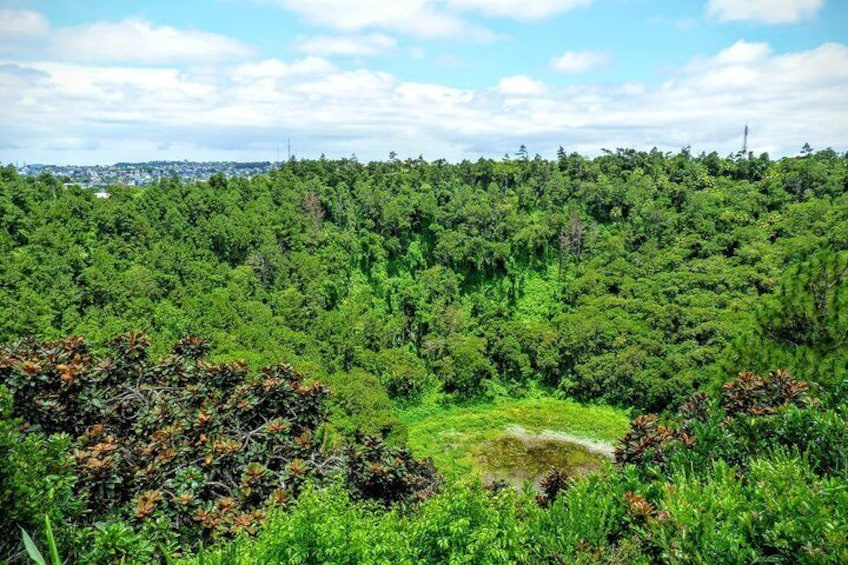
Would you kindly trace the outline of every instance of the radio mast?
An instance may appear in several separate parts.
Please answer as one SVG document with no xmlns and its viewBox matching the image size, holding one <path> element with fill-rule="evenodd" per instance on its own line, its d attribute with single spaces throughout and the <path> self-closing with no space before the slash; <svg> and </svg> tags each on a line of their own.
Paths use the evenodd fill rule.
<svg viewBox="0 0 848 565">
<path fill-rule="evenodd" d="M 749 128 L 747 124 L 746 123 L 744 130 L 743 144 L 742 151 L 744 158 L 748 159 L 748 140 Z"/>
</svg>

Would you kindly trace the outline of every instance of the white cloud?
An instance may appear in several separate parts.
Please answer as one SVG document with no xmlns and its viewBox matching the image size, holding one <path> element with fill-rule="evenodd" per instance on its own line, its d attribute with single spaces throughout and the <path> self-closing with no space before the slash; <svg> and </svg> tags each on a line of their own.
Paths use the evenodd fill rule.
<svg viewBox="0 0 848 565">
<path fill-rule="evenodd" d="M 770 49 L 768 45 L 764 43 L 754 43 L 741 40 L 732 46 L 720 52 L 713 60 L 716 64 L 748 64 L 765 59 L 770 54 Z"/>
<path fill-rule="evenodd" d="M 498 90 L 503 94 L 509 96 L 533 96 L 543 94 L 547 89 L 544 83 L 535 80 L 523 75 L 516 75 L 502 78 L 498 85 Z"/>
<path fill-rule="evenodd" d="M 38 57 L 80 63 L 148 64 L 217 63 L 246 58 L 253 54 L 253 50 L 239 41 L 223 35 L 194 30 L 155 25 L 142 19 L 130 18 L 115 22 L 102 21 L 80 26 L 51 28 L 50 23 L 42 14 L 31 11 L 0 10 L 0 51 L 13 56 L 32 58 Z"/>
<path fill-rule="evenodd" d="M 0 10 L 0 38 L 5 39 L 15 37 L 25 37 L 40 36 L 49 32 L 49 24 L 45 18 L 40 14 L 36 12 L 25 10 Z"/>
<path fill-rule="evenodd" d="M 567 12 L 577 7 L 591 4 L 593 0 L 534 0 L 530 1 L 522 0 L 446 0 L 447 5 L 462 10 L 477 10 L 487 15 L 505 17 L 521 20 L 529 20 L 540 19 Z"/>
<path fill-rule="evenodd" d="M 561 72 L 576 73 L 582 72 L 594 67 L 600 66 L 609 62 L 611 58 L 608 53 L 585 51 L 580 52 L 568 51 L 553 59 L 551 63 L 554 69 Z"/>
<path fill-rule="evenodd" d="M 276 0 L 288 9 L 300 15 L 313 24 L 323 25 L 335 29 L 349 32 L 375 28 L 402 32 L 424 37 L 442 37 L 455 36 L 474 31 L 481 31 L 457 16 L 439 9 L 432 0 L 372 0 L 365 2 L 358 0 L 311 0 L 307 2 L 300 0 Z"/>
<path fill-rule="evenodd" d="M 755 21 L 770 24 L 781 24 L 794 23 L 814 17 L 823 5 L 825 0 L 710 0 L 707 8 L 709 15 L 723 21 Z"/>
<path fill-rule="evenodd" d="M 359 0 L 273 0 L 278 4 L 302 17 L 312 24 L 319 25 L 345 32 L 359 32 L 372 29 L 385 30 L 427 38 L 452 38 L 477 41 L 492 41 L 500 37 L 490 30 L 469 20 L 466 16 L 471 13 L 528 21 L 541 19 L 568 12 L 577 7 L 591 4 L 594 0 L 536 0 L 529 2 L 518 0 L 372 0 L 365 2 Z"/>
<path fill-rule="evenodd" d="M 181 29 L 165 26 L 156 26 L 143 20 L 131 18 L 116 22 L 100 22 L 84 26 L 57 29 L 51 36 L 51 51 L 55 56 L 65 59 L 83 62 L 135 62 L 145 64 L 196 62 L 214 62 L 242 58 L 251 54 L 253 50 L 238 41 L 223 35 L 188 29 Z"/>
<path fill-rule="evenodd" d="M 408 104 L 436 104 L 442 107 L 452 107 L 471 102 L 474 97 L 473 91 L 447 87 L 442 85 L 419 83 L 404 83 L 396 88 L 395 92 L 400 96 L 400 100 Z"/>
<path fill-rule="evenodd" d="M 503 155 L 525 142 L 531 151 L 551 155 L 560 144 L 571 150 L 595 153 L 603 146 L 671 150 L 690 144 L 694 149 L 730 153 L 739 149 L 743 125 L 752 125 L 751 148 L 793 155 L 804 142 L 845 151 L 848 120 L 843 103 L 848 86 L 848 46 L 831 42 L 807 51 L 775 54 L 766 44 L 739 42 L 709 57 L 696 59 L 677 69 L 664 84 L 574 85 L 563 87 L 548 86 L 523 75 L 505 77 L 489 88 L 459 89 L 448 85 L 409 82 L 391 73 L 341 69 L 316 56 L 290 62 L 273 59 L 229 64 L 223 72 L 53 62 L 0 64 L 0 136 L 23 148 L 0 147 L 0 161 L 13 159 L 77 161 L 160 158 L 211 158 L 274 159 L 276 143 L 290 136 L 298 156 L 345 156 L 355 153 L 364 159 L 385 157 L 391 150 L 406 155 L 460 159 Z"/>
<path fill-rule="evenodd" d="M 279 79 L 293 75 L 328 74 L 336 71 L 336 67 L 326 60 L 319 57 L 311 56 L 288 64 L 277 59 L 268 59 L 240 64 L 229 73 L 231 77 L 241 80 L 272 79 Z"/>
<path fill-rule="evenodd" d="M 397 42 L 393 37 L 380 33 L 373 33 L 362 35 L 314 36 L 302 38 L 296 42 L 296 48 L 303 52 L 324 57 L 336 55 L 352 57 L 359 56 L 371 56 L 385 54 L 396 47 Z"/>
</svg>

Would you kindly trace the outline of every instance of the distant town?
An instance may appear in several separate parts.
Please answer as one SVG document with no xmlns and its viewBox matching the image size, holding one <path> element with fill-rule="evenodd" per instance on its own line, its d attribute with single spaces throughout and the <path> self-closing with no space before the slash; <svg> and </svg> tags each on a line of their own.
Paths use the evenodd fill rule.
<svg viewBox="0 0 848 565">
<path fill-rule="evenodd" d="M 117 163 L 113 165 L 58 165 L 30 164 L 16 165 L 17 172 L 23 176 L 38 176 L 46 173 L 63 180 L 67 184 L 77 185 L 87 188 L 100 189 L 110 186 L 120 185 L 131 186 L 142 186 L 157 183 L 163 178 L 171 178 L 175 177 L 187 182 L 208 180 L 213 174 L 222 173 L 229 177 L 248 177 L 267 172 L 273 167 L 273 162 L 237 162 L 149 161 L 136 163 Z"/>
</svg>

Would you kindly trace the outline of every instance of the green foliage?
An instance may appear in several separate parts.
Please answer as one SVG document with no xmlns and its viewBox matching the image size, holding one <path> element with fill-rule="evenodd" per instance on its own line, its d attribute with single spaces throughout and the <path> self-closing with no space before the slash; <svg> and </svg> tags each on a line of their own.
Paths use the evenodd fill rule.
<svg viewBox="0 0 848 565">
<path fill-rule="evenodd" d="M 25 530 L 21 530 L 25 547 L 28 555 L 37 565 L 46 565 L 46 561 L 38 548 L 30 536 Z"/>
<path fill-rule="evenodd" d="M 0 419 L 0 532 L 26 530 L 39 540 L 45 512 L 58 527 L 56 543 L 74 559 L 93 562 L 149 561 L 187 548 L 180 540 L 210 538 L 215 531 L 242 532 L 199 555 L 197 562 L 460 563 L 845 562 L 846 500 L 846 253 L 848 202 L 844 157 L 828 149 L 792 159 L 693 156 L 686 147 L 677 155 L 616 148 L 593 160 L 561 150 L 554 162 L 536 158 L 429 163 L 421 159 L 363 164 L 354 159 L 289 161 L 267 175 L 185 184 L 173 178 L 145 188 L 117 188 L 106 201 L 49 177 L 21 178 L 10 168 L 0 169 L 0 342 L 23 339 L 0 355 L 0 380 L 14 399 Z M 531 494 L 452 483 L 424 502 L 437 483 L 433 471 L 400 448 L 407 424 L 410 448 L 456 476 L 473 469 L 474 450 L 511 423 L 613 442 L 626 432 L 620 411 L 537 397 L 491 403 L 493 397 L 537 391 L 632 408 L 640 415 L 619 450 L 618 467 L 588 478 L 549 480 L 543 509 Z M 342 437 L 382 436 L 393 446 L 372 440 L 345 452 L 331 452 L 330 430 Z M 22 554 L 21 538 L 0 538 L 0 551 Z M 325 386 L 304 382 L 302 373 L 329 384 L 335 393 L 327 402 Z M 753 370 L 720 390 L 726 373 Z M 208 341 L 172 343 L 189 334 L 208 335 Z M 334 473 L 349 489 L 322 487 Z M 241 358 L 270 369 L 249 373 Z M 50 341 L 83 332 L 91 340 Z M 393 412 L 392 401 L 404 407 L 401 423 Z"/>
<path fill-rule="evenodd" d="M 773 460 L 760 460 L 751 466 L 748 481 L 749 493 L 753 518 L 751 526 L 753 539 L 763 553 L 777 555 L 784 563 L 803 562 L 844 561 L 848 555 L 848 535 L 844 526 L 844 518 L 848 509 L 848 498 L 845 492 L 844 481 L 840 482 L 830 479 L 820 479 L 805 465 L 794 459 L 780 457 Z"/>
<path fill-rule="evenodd" d="M 253 528 L 259 506 L 267 501 L 282 501 L 297 489 L 316 464 L 321 451 L 319 428 L 324 419 L 324 387 L 304 384 L 302 377 L 287 366 L 267 368 L 251 378 L 243 365 L 236 363 L 214 365 L 201 360 L 208 348 L 203 340 L 191 337 L 178 343 L 172 355 L 157 364 L 148 359 L 146 337 L 131 333 L 117 338 L 107 357 L 92 356 L 80 338 L 53 343 L 21 342 L 5 349 L 0 357 L 0 378 L 15 396 L 15 411 L 29 428 L 71 434 L 77 479 L 73 490 L 90 512 L 102 513 L 123 507 L 137 521 L 169 519 L 184 522 L 182 535 Z M 32 504 L 45 494 L 33 493 L 15 500 Z M 50 463 L 50 458 L 29 454 L 32 461 Z M 20 488 L 28 483 L 16 478 L 12 484 Z M 28 436 L 31 443 L 39 440 L 37 434 Z"/>
<path fill-rule="evenodd" d="M 379 372 L 382 376 L 381 381 L 390 397 L 400 402 L 418 401 L 431 383 L 424 363 L 414 352 L 410 347 L 385 349 L 377 355 L 376 363 Z"/>
<path fill-rule="evenodd" d="M 758 370 L 784 365 L 800 376 L 823 382 L 843 374 L 842 283 L 832 286 L 816 304 L 811 297 L 839 277 L 848 220 L 843 158 L 828 150 L 773 163 L 766 155 L 751 159 L 615 149 L 593 160 L 564 152 L 553 162 L 538 159 L 450 163 L 412 160 L 362 164 L 352 159 L 287 162 L 267 176 L 186 184 L 172 178 L 146 188 L 113 188 L 111 199 L 96 199 L 88 191 L 63 186 L 50 177 L 22 178 L 8 169 L 0 179 L 0 341 L 36 334 L 49 339 L 82 332 L 97 346 L 129 328 L 149 333 L 153 355 L 165 354 L 176 339 L 189 333 L 210 336 L 214 360 L 247 359 L 256 366 L 286 362 L 317 377 L 362 369 L 376 376 L 393 399 L 416 402 L 432 386 L 455 392 L 457 396 L 480 395 L 492 380 L 517 388 L 535 380 L 583 400 L 599 400 L 655 412 L 673 407 L 706 382 L 718 382 L 730 367 Z M 784 337 L 808 326 L 802 346 L 793 348 Z M 760 294 L 773 294 L 755 317 Z"/>
<path fill-rule="evenodd" d="M 419 507 L 413 515 L 406 517 L 396 512 L 384 513 L 353 503 L 341 488 L 318 491 L 307 490 L 288 512 L 273 512 L 260 534 L 253 540 L 241 540 L 234 543 L 241 564 L 291 563 L 371 564 L 386 563 L 400 564 L 483 563 L 527 563 L 528 554 L 522 543 L 524 527 L 518 519 L 515 493 L 507 490 L 494 497 L 479 486 L 462 485 L 452 489 L 450 495 L 437 495 Z"/>
<path fill-rule="evenodd" d="M 88 528 L 81 532 L 82 539 L 77 542 L 77 546 L 81 548 L 78 557 L 78 562 L 112 564 L 129 563 L 148 563 L 154 561 L 157 554 L 149 532 L 138 531 L 125 521 L 111 521 L 95 524 L 92 528 Z"/>
<path fill-rule="evenodd" d="M 298 488 L 315 463 L 307 463 L 322 452 L 318 427 L 324 422 L 326 389 L 319 385 L 307 385 L 299 374 L 287 366 L 270 367 L 251 377 L 243 363 L 210 364 L 201 360 L 208 348 L 203 340 L 191 337 L 178 343 L 170 356 L 157 363 L 148 360 L 146 336 L 128 333 L 116 339 L 110 352 L 101 358 L 90 354 L 81 338 L 52 343 L 19 342 L 0 353 L 0 379 L 14 393 L 16 413 L 33 429 L 72 434 L 78 494 L 90 511 L 104 512 L 131 502 L 136 520 L 166 518 L 196 524 L 207 531 L 249 528 L 258 515 L 251 513 L 266 500 L 276 500 Z"/>
<path fill-rule="evenodd" d="M 676 469 L 693 470 L 708 468 L 711 462 L 720 459 L 745 468 L 754 457 L 782 448 L 799 455 L 821 475 L 844 475 L 846 448 L 848 441 L 848 422 L 839 412 L 821 407 L 819 402 L 808 395 L 808 385 L 791 377 L 785 370 L 778 370 L 765 377 L 744 373 L 724 385 L 718 398 L 712 399 L 705 393 L 699 393 L 681 407 L 679 420 L 662 424 L 656 415 L 640 416 L 631 423 L 631 431 L 624 437 L 616 451 L 616 460 L 620 465 L 635 464 L 648 473 L 668 473 Z"/>
<path fill-rule="evenodd" d="M 535 551 L 544 562 L 569 561 L 579 550 L 591 552 L 602 551 L 611 541 L 621 538 L 625 525 L 624 520 L 625 512 L 622 500 L 622 494 L 614 477 L 604 477 L 596 475 L 585 480 L 573 482 L 558 493 L 553 502 L 547 502 L 547 508 L 536 512 L 535 517 L 531 522 L 531 538 Z"/>
<path fill-rule="evenodd" d="M 461 398 L 477 395 L 483 382 L 495 376 L 494 367 L 485 355 L 486 340 L 475 336 L 450 336 L 446 341 L 444 347 L 445 353 L 435 365 L 435 370 L 438 376 L 443 380 L 446 392 L 457 393 Z"/>
<path fill-rule="evenodd" d="M 390 443 L 398 444 L 406 441 L 406 428 L 394 412 L 393 406 L 385 388 L 381 387 L 377 378 L 361 369 L 355 369 L 349 373 L 338 373 L 322 380 L 330 387 L 331 395 L 329 400 L 330 418 L 336 430 L 349 440 L 371 436 L 383 438 Z"/>
<path fill-rule="evenodd" d="M 70 439 L 67 435 L 55 435 L 46 437 L 40 433 L 24 434 L 21 430 L 21 420 L 12 417 L 12 397 L 6 389 L 0 386 L 0 502 L 0 530 L 9 534 L 0 536 L 0 557 L 9 556 L 20 550 L 20 538 L 13 535 L 21 528 L 39 537 L 47 519 L 60 524 L 66 519 L 74 517 L 80 509 L 74 495 L 76 480 L 73 471 L 73 461 L 69 453 Z M 65 542 L 64 535 L 60 541 Z"/>
<path fill-rule="evenodd" d="M 254 563 L 282 563 L 303 564 L 318 563 L 351 564 L 373 562 L 374 550 L 387 550 L 386 542 L 379 533 L 376 517 L 368 511 L 352 504 L 342 490 L 336 489 L 324 492 L 309 491 L 298 502 L 296 507 L 290 512 L 272 517 L 256 544 L 257 550 L 254 554 Z M 377 534 L 373 539 L 369 533 Z"/>
<path fill-rule="evenodd" d="M 805 387 L 780 372 L 761 378 L 748 375 L 729 383 L 719 396 L 700 395 L 664 424 L 642 427 L 641 440 L 633 434 L 623 442 L 624 447 L 657 435 L 692 434 L 688 447 L 677 438 L 660 445 L 668 450 L 662 466 L 648 456 L 581 478 L 558 477 L 545 482 L 545 500 L 508 488 L 484 488 L 478 483 L 448 482 L 439 494 L 405 512 L 358 503 L 339 487 L 322 490 L 309 489 L 286 511 L 274 511 L 265 528 L 253 539 L 242 538 L 212 551 L 217 556 L 230 551 L 242 563 L 652 563 L 843 563 L 848 553 L 848 491 L 845 472 L 811 466 L 808 455 L 782 441 L 783 425 L 760 428 L 758 439 L 734 434 L 735 451 L 719 451 L 707 464 L 702 457 L 704 435 L 709 426 L 722 426 L 739 435 L 734 422 L 775 422 L 790 414 L 834 415 L 803 394 L 795 394 Z"/>
<path fill-rule="evenodd" d="M 721 460 L 707 471 L 707 478 L 677 476 L 667 488 L 659 505 L 661 510 L 645 524 L 664 561 L 675 563 L 740 563 L 756 561 L 759 554 L 750 544 L 746 534 L 750 524 L 750 501 L 744 491 L 744 484 L 736 479 L 734 470 Z"/>
<path fill-rule="evenodd" d="M 514 490 L 506 490 L 492 496 L 478 485 L 460 487 L 447 494 L 434 497 L 416 513 L 409 526 L 408 539 L 418 561 L 428 563 L 515 563 L 526 562 L 529 556 L 524 543 L 526 526 L 517 518 L 521 509 L 516 503 Z"/>
<path fill-rule="evenodd" d="M 834 252 L 824 251 L 793 267 L 782 277 L 780 287 L 762 301 L 758 316 L 759 325 L 754 333 L 738 345 L 739 361 L 758 369 L 765 364 L 787 366 L 795 373 L 807 379 L 830 385 L 848 378 L 848 288 L 848 251 Z"/>
<path fill-rule="evenodd" d="M 58 548 L 53 531 L 49 515 L 44 515 L 44 532 L 49 552 L 51 565 L 61 565 L 62 561 L 59 556 Z M 46 565 L 46 561 L 41 552 L 26 530 L 21 529 L 23 540 L 27 554 L 37 565 Z"/>
</svg>

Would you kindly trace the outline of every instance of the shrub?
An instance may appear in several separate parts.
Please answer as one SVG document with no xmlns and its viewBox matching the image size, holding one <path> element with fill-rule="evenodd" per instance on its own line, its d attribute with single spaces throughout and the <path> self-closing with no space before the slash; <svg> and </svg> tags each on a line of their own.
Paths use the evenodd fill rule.
<svg viewBox="0 0 848 565">
<path fill-rule="evenodd" d="M 848 563 L 848 494 L 845 483 L 832 478 L 819 479 L 804 462 L 796 458 L 779 455 L 773 458 L 755 460 L 750 466 L 746 479 L 747 506 L 750 510 L 749 535 L 761 554 L 770 556 L 771 561 L 777 563 Z"/>
<path fill-rule="evenodd" d="M 427 370 L 423 363 L 411 350 L 404 348 L 394 348 L 385 350 L 379 354 L 381 381 L 391 398 L 400 401 L 418 399 L 430 383 L 429 382 Z"/>
<path fill-rule="evenodd" d="M 540 488 L 543 493 L 536 497 L 536 502 L 543 507 L 548 506 L 554 502 L 560 494 L 565 492 L 568 487 L 572 485 L 573 479 L 567 471 L 560 469 L 553 469 L 540 481 Z"/>
<path fill-rule="evenodd" d="M 665 488 L 664 495 L 658 503 L 658 511 L 650 517 L 646 526 L 646 535 L 658 549 L 660 559 L 665 562 L 678 563 L 743 563 L 755 561 L 758 555 L 747 539 L 746 532 L 751 508 L 744 494 L 744 484 L 736 478 L 735 470 L 722 461 L 718 461 L 707 470 L 705 478 L 677 474 Z"/>
<path fill-rule="evenodd" d="M 574 481 L 568 489 L 560 492 L 546 510 L 540 510 L 530 524 L 532 545 L 543 562 L 573 562 L 578 553 L 592 553 L 608 548 L 623 535 L 625 527 L 625 510 L 622 493 L 624 488 L 619 479 L 614 475 L 593 475 L 584 479 Z"/>
<path fill-rule="evenodd" d="M 47 476 L 41 482 L 13 477 L 14 501 L 23 501 L 11 512 L 31 516 L 36 504 L 44 506 L 48 490 L 43 488 L 58 481 L 45 465 L 64 466 L 78 475 L 75 481 L 58 482 L 67 498 L 73 494 L 85 508 L 87 522 L 108 518 L 102 525 L 80 533 L 87 551 L 108 560 L 130 552 L 142 557 L 149 548 L 145 540 L 133 537 L 137 531 L 148 540 L 191 542 L 225 533 L 256 532 L 268 509 L 288 503 L 309 479 L 319 482 L 328 477 L 343 476 L 357 498 L 377 500 L 386 505 L 424 500 L 441 482 L 431 464 L 416 461 L 407 450 L 386 447 L 380 440 L 366 440 L 362 446 L 335 453 L 324 445 L 327 387 L 309 383 L 288 365 L 269 366 L 251 374 L 242 362 L 211 364 L 202 359 L 209 349 L 204 339 L 191 337 L 178 342 L 171 354 L 154 363 L 147 354 L 148 341 L 142 334 L 126 334 L 115 339 L 104 356 L 93 355 L 80 337 L 57 342 L 22 341 L 0 349 L 0 382 L 8 386 L 15 401 L 14 412 L 21 422 L 5 425 L 12 434 L 19 424 L 28 434 L 22 445 L 39 451 L 26 454 L 26 462 L 42 465 L 31 472 L 22 466 L 28 477 L 43 470 Z M 41 432 L 66 434 L 44 438 Z M 70 447 L 72 456 L 59 457 Z M 33 489 L 31 496 L 19 489 Z"/>
<path fill-rule="evenodd" d="M 8 391 L 0 386 L 0 533 L 0 561 L 22 551 L 21 539 L 18 534 L 21 527 L 40 540 L 46 514 L 55 525 L 77 514 L 80 506 L 75 499 L 73 491 L 76 480 L 73 473 L 73 461 L 69 454 L 70 438 L 66 435 L 47 436 L 37 432 L 25 434 L 20 431 L 22 421 L 11 417 L 12 411 L 12 398 Z M 65 537 L 66 532 L 60 531 L 60 537 Z"/>
<path fill-rule="evenodd" d="M 84 563 L 102 563 L 107 564 L 136 563 L 154 562 L 155 548 L 153 544 L 143 532 L 138 532 L 129 524 L 123 521 L 98 523 L 92 528 L 86 529 L 76 545 L 81 548 L 78 561 Z"/>
<path fill-rule="evenodd" d="M 744 464 L 753 455 L 764 452 L 777 445 L 792 447 L 798 451 L 814 453 L 822 468 L 840 468 L 839 453 L 846 451 L 848 428 L 843 419 L 819 411 L 817 401 L 809 397 L 807 384 L 793 378 L 783 369 L 764 377 L 745 372 L 723 386 L 718 399 L 711 399 L 704 393 L 697 393 L 681 407 L 678 419 L 662 424 L 656 415 L 641 416 L 631 421 L 631 431 L 624 437 L 616 451 L 616 462 L 620 465 L 634 464 L 646 471 L 652 468 L 666 474 L 673 468 L 708 469 L 710 462 L 720 458 L 732 464 Z M 818 431 L 827 437 L 827 452 L 813 446 L 798 424 L 803 421 L 821 426 Z"/>
<path fill-rule="evenodd" d="M 392 403 L 385 390 L 379 383 L 375 376 L 361 369 L 354 369 L 348 373 L 337 373 L 322 381 L 328 385 L 332 392 L 329 400 L 330 422 L 331 426 L 348 440 L 353 441 L 366 436 L 380 437 L 392 444 L 402 444 L 406 438 L 406 427 L 394 412 Z"/>
<path fill-rule="evenodd" d="M 213 364 L 201 360 L 207 349 L 202 339 L 190 338 L 179 342 L 171 355 L 156 363 L 147 359 L 147 339 L 138 333 L 118 337 L 104 357 L 92 355 L 80 337 L 59 342 L 22 341 L 5 348 L 0 355 L 0 377 L 15 397 L 15 411 L 29 431 L 62 432 L 72 435 L 74 469 L 79 476 L 74 490 L 93 518 L 123 508 L 123 515 L 137 523 L 167 519 L 180 524 L 180 533 L 187 538 L 222 531 L 252 530 L 264 504 L 279 504 L 295 493 L 309 475 L 326 473 L 321 437 L 327 391 L 323 386 L 306 384 L 303 377 L 286 365 L 267 368 L 252 376 L 241 362 Z"/>
<path fill-rule="evenodd" d="M 509 489 L 493 496 L 479 484 L 457 486 L 428 500 L 412 516 L 405 536 L 413 552 L 411 561 L 417 563 L 483 563 L 498 564 L 525 563 L 529 561 L 529 552 L 526 546 L 526 524 L 520 517 L 515 491 Z"/>
<path fill-rule="evenodd" d="M 391 521 L 393 514 L 388 514 L 384 520 L 379 514 L 352 502 L 344 489 L 333 487 L 325 490 L 306 489 L 293 506 L 285 512 L 273 512 L 265 527 L 252 546 L 244 547 L 240 553 L 249 556 L 246 563 L 277 563 L 300 564 L 325 563 L 338 565 L 368 563 L 402 563 L 405 547 L 403 540 L 398 537 Z"/>
<path fill-rule="evenodd" d="M 369 500 L 376 500 L 388 505 L 400 502 L 410 503 L 424 500 L 434 493 L 441 482 L 435 468 L 429 460 L 416 461 L 408 450 L 401 448 L 387 448 L 378 438 L 365 438 L 362 445 L 348 447 L 345 469 L 348 486 L 357 498 Z"/>
</svg>

